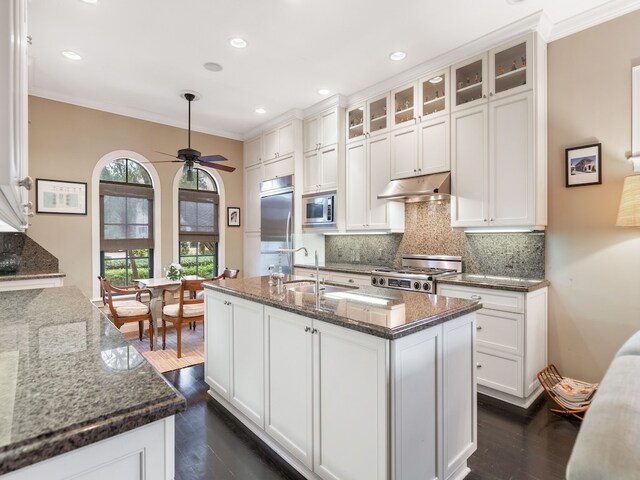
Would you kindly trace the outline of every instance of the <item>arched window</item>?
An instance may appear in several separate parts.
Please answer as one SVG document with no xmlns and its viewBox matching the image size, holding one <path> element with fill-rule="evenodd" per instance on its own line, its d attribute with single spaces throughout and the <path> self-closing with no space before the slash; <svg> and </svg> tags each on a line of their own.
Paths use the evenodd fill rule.
<svg viewBox="0 0 640 480">
<path fill-rule="evenodd" d="M 179 191 L 179 262 L 187 275 L 196 275 L 207 278 L 213 277 L 217 271 L 219 231 L 219 198 L 217 184 L 210 174 L 200 168 L 194 168 L 189 171 L 184 171 L 178 185 Z"/>
<path fill-rule="evenodd" d="M 152 181 L 148 171 L 139 163 L 129 158 L 118 158 L 107 164 L 100 173 L 100 273 L 111 283 L 118 285 L 129 285 L 137 278 L 153 277 L 153 250 L 154 246 L 153 227 L 153 213 L 154 191 Z"/>
</svg>

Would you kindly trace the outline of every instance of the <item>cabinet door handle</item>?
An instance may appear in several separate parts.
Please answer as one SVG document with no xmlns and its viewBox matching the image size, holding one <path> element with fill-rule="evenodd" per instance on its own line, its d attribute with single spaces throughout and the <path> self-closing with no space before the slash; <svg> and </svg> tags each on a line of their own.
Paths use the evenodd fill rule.
<svg viewBox="0 0 640 480">
<path fill-rule="evenodd" d="M 490 222 L 494 222 L 494 218 L 490 218 Z"/>
<path fill-rule="evenodd" d="M 311 330 L 312 335 L 313 334 L 317 334 L 318 332 L 318 330 L 314 328 Z"/>
<path fill-rule="evenodd" d="M 25 189 L 29 191 L 32 189 L 33 185 L 33 181 L 31 177 L 30 176 L 26 176 L 18 182 L 19 187 L 24 187 Z"/>
<path fill-rule="evenodd" d="M 491 93 L 490 91 L 489 96 L 493 96 L 494 95 L 492 91 Z"/>
<path fill-rule="evenodd" d="M 476 365 L 477 368 L 482 368 L 482 364 L 478 363 Z"/>
<path fill-rule="evenodd" d="M 486 99 L 487 98 L 486 93 L 485 95 L 484 93 L 482 98 Z"/>
<path fill-rule="evenodd" d="M 483 298 L 480 295 L 474 294 L 469 297 L 472 299 L 476 300 L 480 300 Z"/>
<path fill-rule="evenodd" d="M 309 326 L 305 326 L 305 332 L 307 332 L 311 331 L 311 328 Z"/>
<path fill-rule="evenodd" d="M 482 326 L 481 325 L 477 325 L 476 328 L 478 331 L 481 330 L 482 330 Z"/>
<path fill-rule="evenodd" d="M 355 283 L 354 279 L 350 279 L 349 278 L 348 283 Z"/>
</svg>

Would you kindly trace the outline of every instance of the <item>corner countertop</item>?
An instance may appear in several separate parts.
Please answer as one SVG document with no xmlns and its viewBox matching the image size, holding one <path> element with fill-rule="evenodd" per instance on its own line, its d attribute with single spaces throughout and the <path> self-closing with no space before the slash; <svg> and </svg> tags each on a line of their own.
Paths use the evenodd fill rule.
<svg viewBox="0 0 640 480">
<path fill-rule="evenodd" d="M 529 292 L 549 286 L 550 282 L 544 279 L 532 279 L 508 277 L 461 273 L 463 274 L 459 274 L 438 276 L 437 280 L 438 284 L 445 284 L 456 285 L 503 290 L 521 292 Z"/>
<path fill-rule="evenodd" d="M 422 293 L 417 293 L 369 286 L 349 287 L 343 292 L 322 294 L 320 309 L 315 307 L 315 294 L 297 292 L 290 289 L 296 284 L 291 282 L 310 281 L 301 276 L 287 275 L 284 280 L 285 284 L 281 289 L 268 284 L 269 276 L 240 279 L 226 279 L 203 284 L 206 288 L 245 299 L 376 336 L 393 340 L 439 324 L 482 308 L 479 302 Z"/>
<path fill-rule="evenodd" d="M 30 274 L 20 274 L 0 275 L 0 281 L 6 281 L 27 280 L 38 279 L 55 278 L 66 277 L 66 273 L 43 273 L 39 274 L 34 273 Z"/>
<path fill-rule="evenodd" d="M 133 348 L 118 329 L 75 287 L 51 288 L 0 292 L 0 475 L 4 474 L 175 414 L 186 409 L 185 399 Z"/>
</svg>

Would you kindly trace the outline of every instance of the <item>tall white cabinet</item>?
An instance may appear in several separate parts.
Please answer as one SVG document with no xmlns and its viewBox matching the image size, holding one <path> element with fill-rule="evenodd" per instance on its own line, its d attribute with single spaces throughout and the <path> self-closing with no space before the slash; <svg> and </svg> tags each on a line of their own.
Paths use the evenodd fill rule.
<svg viewBox="0 0 640 480">
<path fill-rule="evenodd" d="M 19 231 L 24 231 L 28 224 L 28 189 L 31 189 L 31 180 L 28 176 L 28 147 L 27 48 L 27 0 L 6 0 L 0 3 L 0 67 L 0 123 L 0 221 Z"/>
<path fill-rule="evenodd" d="M 452 227 L 511 227 L 540 228 L 546 224 L 546 47 L 534 33 L 451 67 L 451 88 L 455 93 L 451 114 L 452 154 Z"/>
</svg>

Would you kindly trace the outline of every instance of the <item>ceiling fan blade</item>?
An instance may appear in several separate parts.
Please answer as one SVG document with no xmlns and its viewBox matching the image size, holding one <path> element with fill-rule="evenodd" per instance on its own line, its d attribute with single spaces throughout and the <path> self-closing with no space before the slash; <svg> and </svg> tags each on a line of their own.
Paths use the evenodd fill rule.
<svg viewBox="0 0 640 480">
<path fill-rule="evenodd" d="M 153 161 L 149 161 L 149 163 L 154 163 L 152 164 L 161 163 L 182 163 L 185 161 L 178 159 L 174 160 L 165 160 Z"/>
<path fill-rule="evenodd" d="M 202 163 L 198 161 L 200 164 L 207 167 L 216 169 L 228 172 L 232 172 L 236 170 L 236 168 L 221 164 L 213 163 L 202 162 Z"/>
<path fill-rule="evenodd" d="M 179 158 L 174 154 L 171 154 L 163 152 L 158 151 L 154 151 L 154 153 L 158 153 L 161 154 L 175 158 Z"/>
<path fill-rule="evenodd" d="M 210 155 L 206 156 L 202 156 L 198 159 L 202 162 L 210 162 L 227 161 L 228 159 L 221 155 Z"/>
</svg>

